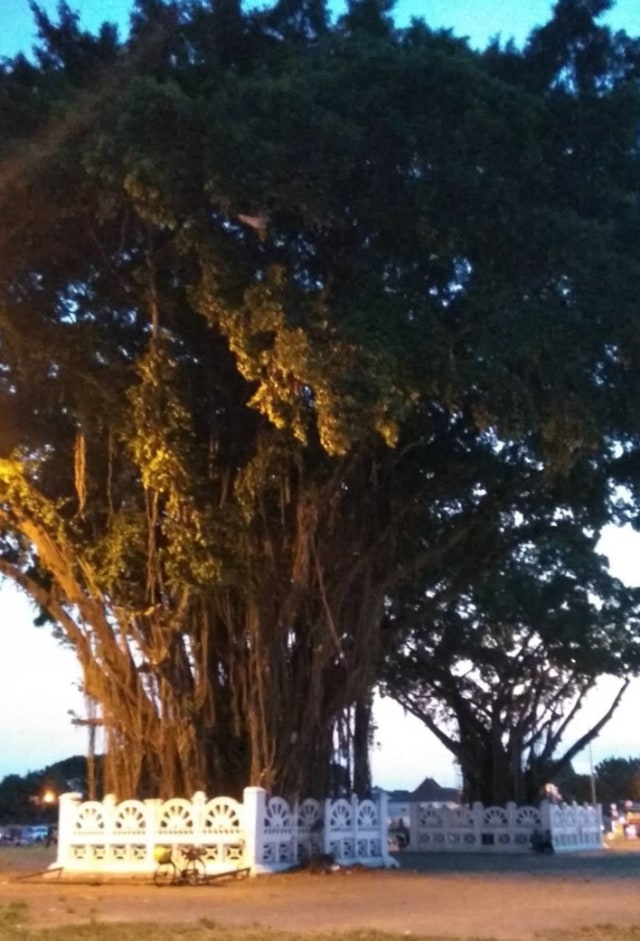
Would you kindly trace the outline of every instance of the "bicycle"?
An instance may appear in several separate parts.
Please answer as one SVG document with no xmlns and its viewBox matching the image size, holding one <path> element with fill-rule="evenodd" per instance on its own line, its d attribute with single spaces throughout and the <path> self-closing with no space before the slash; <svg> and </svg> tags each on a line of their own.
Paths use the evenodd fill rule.
<svg viewBox="0 0 640 941">
<path fill-rule="evenodd" d="M 154 851 L 154 858 L 157 863 L 153 878 L 155 885 L 159 887 L 174 885 L 199 885 L 207 882 L 207 875 L 204 860 L 206 848 L 198 846 L 186 846 L 178 848 L 179 855 L 176 859 L 173 848 L 164 846 L 155 846 Z"/>
</svg>

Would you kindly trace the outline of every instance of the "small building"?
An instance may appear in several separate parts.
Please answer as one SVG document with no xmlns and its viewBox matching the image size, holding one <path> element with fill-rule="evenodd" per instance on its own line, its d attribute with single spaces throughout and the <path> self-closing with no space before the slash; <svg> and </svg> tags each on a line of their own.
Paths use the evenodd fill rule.
<svg viewBox="0 0 640 941">
<path fill-rule="evenodd" d="M 427 776 L 415 790 L 410 795 L 409 800 L 413 802 L 427 803 L 439 806 L 457 807 L 460 803 L 460 793 L 457 788 L 443 787 L 438 784 L 433 778 Z"/>
<path fill-rule="evenodd" d="M 410 804 L 415 803 L 428 804 L 437 808 L 454 808 L 460 805 L 460 792 L 455 788 L 442 787 L 432 777 L 426 777 L 414 791 L 402 790 L 396 790 L 388 793 L 388 822 L 390 838 L 397 843 L 400 848 L 404 848 L 409 843 L 410 811 Z"/>
</svg>

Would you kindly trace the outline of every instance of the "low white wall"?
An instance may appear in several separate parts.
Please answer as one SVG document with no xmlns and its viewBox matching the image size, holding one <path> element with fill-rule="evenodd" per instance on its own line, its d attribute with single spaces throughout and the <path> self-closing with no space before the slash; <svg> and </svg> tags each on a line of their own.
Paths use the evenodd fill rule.
<svg viewBox="0 0 640 941">
<path fill-rule="evenodd" d="M 504 806 L 485 806 L 476 802 L 472 806 L 446 807 L 435 807 L 431 804 L 412 802 L 407 805 L 409 838 L 408 852 L 436 852 L 528 853 L 532 851 L 532 835 L 534 831 L 548 836 L 555 852 L 565 852 L 601 848 L 603 844 L 601 806 L 555 805 L 545 801 L 539 807 L 521 806 L 511 803 Z"/>
<path fill-rule="evenodd" d="M 603 848 L 604 843 L 604 836 L 602 812 L 602 805 L 552 804 L 544 802 L 544 819 L 546 828 L 550 830 L 555 852 L 568 852 Z"/>
<path fill-rule="evenodd" d="M 143 874 L 153 872 L 155 867 L 154 850 L 156 846 L 200 846 L 206 849 L 205 864 L 210 874 L 248 866 L 253 874 L 281 871 L 297 864 L 310 855 L 330 852 L 341 865 L 394 866 L 398 864 L 387 852 L 387 797 L 383 794 L 376 802 L 340 799 L 321 803 L 311 800 L 291 804 L 279 797 L 269 798 L 263 788 L 245 788 L 242 803 L 227 797 L 208 799 L 201 791 L 190 800 L 125 800 L 119 803 L 112 794 L 100 802 L 83 802 L 79 794 L 65 794 L 60 797 L 57 859 L 54 865 L 67 871 Z"/>
</svg>

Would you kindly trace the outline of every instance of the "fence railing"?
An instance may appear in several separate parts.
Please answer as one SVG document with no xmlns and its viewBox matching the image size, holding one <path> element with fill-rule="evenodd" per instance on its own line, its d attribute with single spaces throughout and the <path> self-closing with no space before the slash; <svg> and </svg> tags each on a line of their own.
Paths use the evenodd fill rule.
<svg viewBox="0 0 640 941">
<path fill-rule="evenodd" d="M 79 794 L 65 794 L 60 797 L 57 859 L 54 865 L 68 871 L 137 874 L 151 873 L 155 867 L 154 850 L 156 846 L 199 846 L 205 849 L 205 865 L 210 874 L 247 866 L 255 874 L 286 870 L 317 854 L 331 854 L 341 865 L 394 866 L 398 864 L 388 851 L 388 821 L 396 809 L 383 792 L 376 800 L 343 799 L 321 801 L 309 800 L 291 803 L 280 797 L 269 797 L 263 788 L 245 788 L 242 803 L 226 796 L 209 799 L 200 791 L 190 800 L 118 800 L 110 794 L 101 802 L 82 800 Z M 479 852 L 500 853 L 531 852 L 534 833 L 558 853 L 601 848 L 603 840 L 601 806 L 558 805 L 543 801 L 540 807 L 496 806 L 438 807 L 425 803 L 409 803 L 402 808 L 409 835 L 408 852 Z"/>
<path fill-rule="evenodd" d="M 539 807 L 521 806 L 511 803 L 504 806 L 485 806 L 479 803 L 468 806 L 447 807 L 417 802 L 408 802 L 402 806 L 402 814 L 394 818 L 397 807 L 390 805 L 391 820 L 401 818 L 408 831 L 408 844 L 405 849 L 410 852 L 474 852 L 507 853 L 531 852 L 534 844 L 552 849 L 557 852 L 566 852 L 601 848 L 603 844 L 602 817 L 600 805 L 553 804 L 544 800 Z"/>
<path fill-rule="evenodd" d="M 200 791 L 190 800 L 126 800 L 119 803 L 111 794 L 101 802 L 83 802 L 79 794 L 65 794 L 60 797 L 57 859 L 54 865 L 68 871 L 141 874 L 152 872 L 155 867 L 154 850 L 156 846 L 202 846 L 205 850 L 204 861 L 209 874 L 247 866 L 254 874 L 280 871 L 291 867 L 316 854 L 331 854 L 341 865 L 394 866 L 398 864 L 387 852 L 387 796 L 383 794 L 376 800 L 340 799 L 321 802 L 312 800 L 290 803 L 279 797 L 268 797 L 263 788 L 245 788 L 242 803 L 227 797 L 208 798 Z"/>
<path fill-rule="evenodd" d="M 548 821 L 548 828 L 551 834 L 554 850 L 558 852 L 567 852 L 601 848 L 604 844 L 604 831 L 601 805 L 551 804 L 545 802 L 545 821 Z"/>
</svg>

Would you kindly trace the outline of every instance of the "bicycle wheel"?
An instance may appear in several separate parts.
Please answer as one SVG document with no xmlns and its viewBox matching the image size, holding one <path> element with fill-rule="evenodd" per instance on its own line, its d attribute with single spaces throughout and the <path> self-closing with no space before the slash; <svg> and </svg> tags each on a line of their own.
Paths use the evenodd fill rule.
<svg viewBox="0 0 640 941">
<path fill-rule="evenodd" d="M 172 885 L 176 880 L 176 869 L 175 864 L 171 861 L 163 863 L 160 863 L 155 870 L 153 879 L 156 886 L 161 887 Z"/>
<path fill-rule="evenodd" d="M 184 880 L 190 885 L 197 885 L 206 882 L 206 868 L 202 858 L 193 858 L 188 860 L 182 872 Z"/>
</svg>

